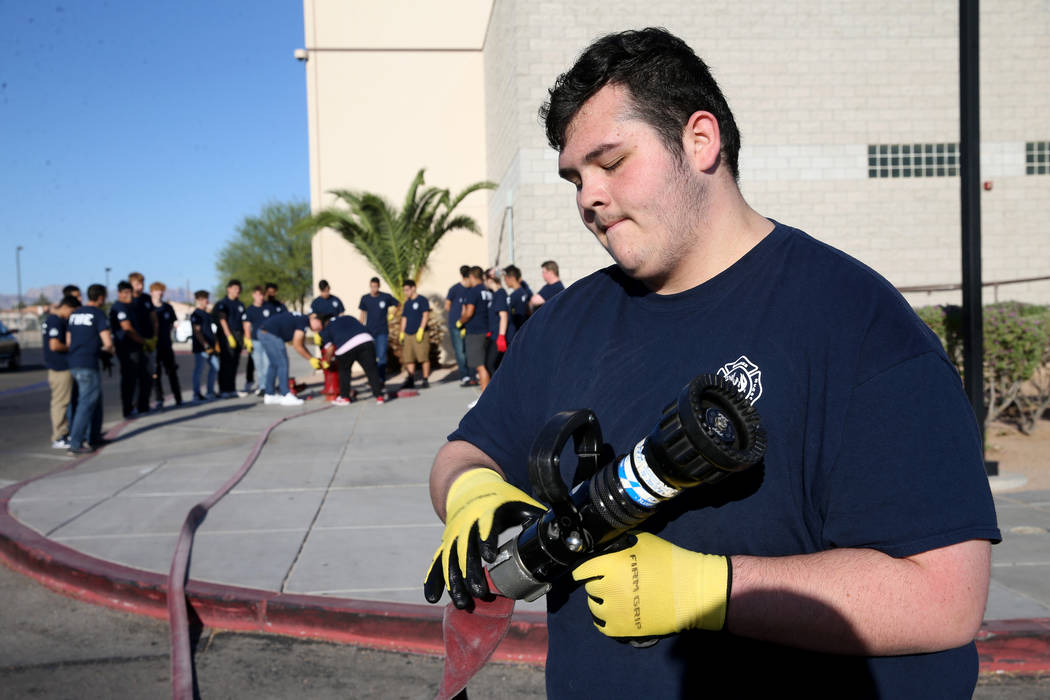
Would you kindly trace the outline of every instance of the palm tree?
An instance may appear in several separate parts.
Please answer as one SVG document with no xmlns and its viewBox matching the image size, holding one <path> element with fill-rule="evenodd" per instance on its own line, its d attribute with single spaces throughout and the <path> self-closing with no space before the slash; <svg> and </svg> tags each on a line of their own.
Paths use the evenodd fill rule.
<svg viewBox="0 0 1050 700">
<path fill-rule="evenodd" d="M 326 227 L 337 231 L 363 255 L 386 282 L 392 294 L 403 302 L 403 282 L 407 279 L 419 280 L 425 270 L 429 256 L 446 233 L 461 229 L 481 235 L 476 220 L 466 215 L 454 215 L 454 211 L 466 196 L 477 190 L 496 188 L 495 183 L 484 181 L 472 184 L 453 197 L 448 189 L 429 187 L 424 188 L 424 169 L 420 169 L 410 186 L 400 211 L 378 194 L 340 189 L 331 191 L 345 206 L 333 206 L 318 212 L 305 221 L 304 225 L 315 231 Z"/>
</svg>

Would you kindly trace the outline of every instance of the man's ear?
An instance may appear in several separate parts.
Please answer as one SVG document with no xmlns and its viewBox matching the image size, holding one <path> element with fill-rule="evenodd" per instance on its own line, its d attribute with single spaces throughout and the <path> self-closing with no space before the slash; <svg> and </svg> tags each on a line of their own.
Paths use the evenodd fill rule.
<svg viewBox="0 0 1050 700">
<path fill-rule="evenodd" d="M 698 171 L 707 172 L 712 172 L 718 163 L 721 150 L 721 144 L 719 124 L 715 116 L 709 112 L 700 110 L 693 113 L 688 120 L 684 129 L 683 142 L 686 158 Z"/>
</svg>

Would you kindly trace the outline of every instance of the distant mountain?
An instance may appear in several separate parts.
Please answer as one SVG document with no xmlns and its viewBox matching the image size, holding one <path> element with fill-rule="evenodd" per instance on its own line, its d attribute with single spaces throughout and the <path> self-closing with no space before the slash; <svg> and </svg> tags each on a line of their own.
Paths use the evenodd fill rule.
<svg viewBox="0 0 1050 700">
<path fill-rule="evenodd" d="M 23 303 L 27 305 L 34 305 L 42 294 L 50 303 L 57 303 L 61 298 L 62 290 L 65 285 L 55 284 L 37 288 L 30 288 L 23 291 L 22 296 Z M 192 302 L 192 294 L 188 292 L 186 288 L 173 288 L 169 287 L 165 294 L 165 299 L 171 301 Z M 0 294 L 0 309 L 13 309 L 17 306 L 18 294 Z M 108 296 L 112 299 L 115 295 L 115 290 L 111 289 Z M 87 291 L 82 288 L 82 294 Z"/>
</svg>

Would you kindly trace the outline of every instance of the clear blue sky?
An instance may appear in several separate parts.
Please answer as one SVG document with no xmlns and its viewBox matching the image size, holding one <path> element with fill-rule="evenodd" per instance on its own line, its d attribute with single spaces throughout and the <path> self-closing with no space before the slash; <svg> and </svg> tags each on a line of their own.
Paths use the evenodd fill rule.
<svg viewBox="0 0 1050 700">
<path fill-rule="evenodd" d="M 256 214 L 267 202 L 309 199 L 305 68 L 292 55 L 304 43 L 302 3 L 295 0 L 0 0 L 0 294 L 16 293 L 15 246 L 21 245 L 22 290 L 53 284 L 105 282 L 105 267 L 111 267 L 110 286 L 134 269 L 171 287 L 216 288 L 215 257 L 245 215 Z"/>
</svg>

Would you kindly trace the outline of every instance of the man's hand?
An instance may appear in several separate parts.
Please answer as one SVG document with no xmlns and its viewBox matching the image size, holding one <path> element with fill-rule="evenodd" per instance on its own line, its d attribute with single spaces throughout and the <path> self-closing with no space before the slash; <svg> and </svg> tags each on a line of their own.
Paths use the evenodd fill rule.
<svg viewBox="0 0 1050 700">
<path fill-rule="evenodd" d="M 315 332 L 313 335 L 313 341 L 316 346 L 320 347 L 324 344 L 320 334 Z"/>
<path fill-rule="evenodd" d="M 600 632 L 611 637 L 647 637 L 668 635 L 695 628 L 718 631 L 724 627 L 730 580 L 729 560 L 725 557 L 691 552 L 649 533 L 631 533 L 636 541 L 627 548 L 602 555 L 583 563 L 573 571 L 573 579 L 585 582 L 589 608 Z"/>
<path fill-rule="evenodd" d="M 237 348 L 237 344 L 235 336 L 229 333 L 226 337 L 227 338 L 229 349 L 233 350 Z"/>
<path fill-rule="evenodd" d="M 318 370 L 322 369 L 322 361 L 318 358 L 312 357 L 308 359 L 310 364 L 314 370 Z"/>
<path fill-rule="evenodd" d="M 461 609 L 470 609 L 473 604 L 472 597 L 484 597 L 490 593 L 481 559 L 491 562 L 495 559 L 499 534 L 508 527 L 520 524 L 529 518 L 542 514 L 547 509 L 527 494 L 508 483 L 496 472 L 486 468 L 478 468 L 464 472 L 451 484 L 446 501 L 447 518 L 441 545 L 436 551 L 424 585 L 424 595 L 430 603 L 438 603 L 446 587 L 455 606 Z"/>
<path fill-rule="evenodd" d="M 248 353 L 252 353 L 253 349 L 253 342 L 250 336 L 245 336 L 244 341 L 244 345 L 245 349 Z"/>
<path fill-rule="evenodd" d="M 457 320 L 455 325 L 458 330 L 461 337 L 464 337 L 466 334 L 465 326 L 461 321 Z"/>
<path fill-rule="evenodd" d="M 157 346 L 158 340 L 156 337 L 145 339 L 143 345 L 145 352 L 150 353 L 154 352 Z"/>
<path fill-rule="evenodd" d="M 405 334 L 404 330 L 399 332 L 399 336 L 398 338 L 399 342 L 403 343 L 405 338 Z"/>
<path fill-rule="evenodd" d="M 423 342 L 425 329 L 421 325 L 415 335 L 417 342 Z"/>
<path fill-rule="evenodd" d="M 505 353 L 507 350 L 507 343 L 505 334 L 500 334 L 497 338 L 497 350 L 502 353 Z"/>
</svg>

